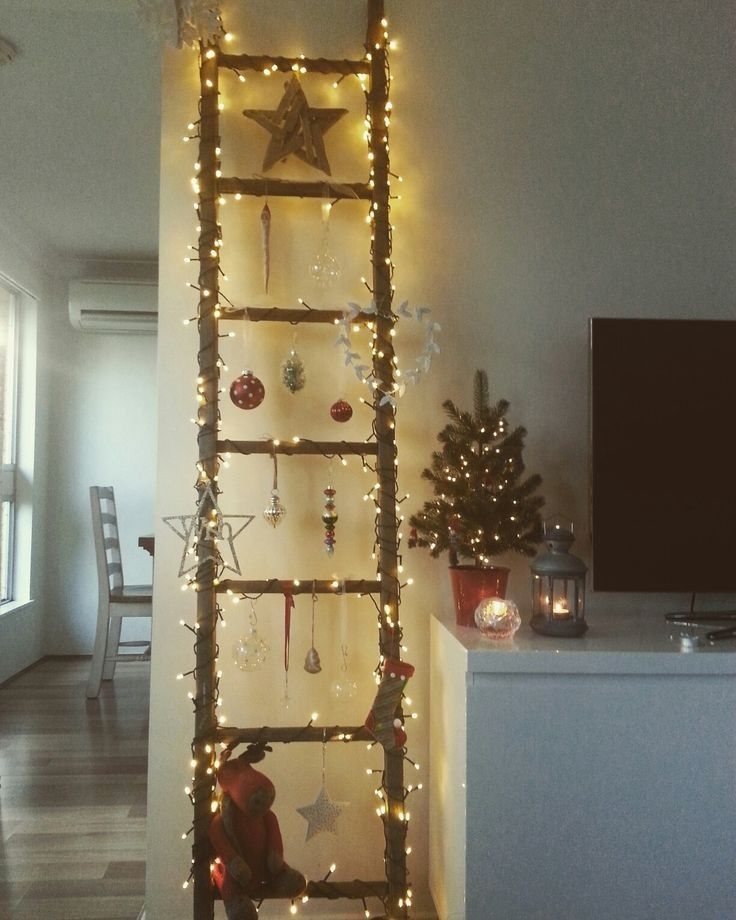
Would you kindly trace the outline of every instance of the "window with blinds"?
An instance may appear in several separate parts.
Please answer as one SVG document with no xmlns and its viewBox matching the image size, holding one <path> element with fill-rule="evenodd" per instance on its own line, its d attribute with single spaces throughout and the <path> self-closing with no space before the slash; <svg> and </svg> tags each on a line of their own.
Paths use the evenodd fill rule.
<svg viewBox="0 0 736 920">
<path fill-rule="evenodd" d="M 18 296 L 12 289 L 0 284 L 0 411 L 2 415 L 0 422 L 0 458 L 2 462 L 0 474 L 0 604 L 14 599 L 14 570 L 16 478 L 18 334 Z"/>
</svg>

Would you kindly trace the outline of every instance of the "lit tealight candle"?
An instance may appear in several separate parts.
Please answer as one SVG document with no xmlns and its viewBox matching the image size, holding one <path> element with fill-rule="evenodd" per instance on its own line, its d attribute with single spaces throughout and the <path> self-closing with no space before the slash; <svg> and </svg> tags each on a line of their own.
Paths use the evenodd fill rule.
<svg viewBox="0 0 736 920">
<path fill-rule="evenodd" d="M 552 611 L 554 619 L 562 619 L 569 618 L 571 614 L 565 597 L 554 601 Z"/>
</svg>

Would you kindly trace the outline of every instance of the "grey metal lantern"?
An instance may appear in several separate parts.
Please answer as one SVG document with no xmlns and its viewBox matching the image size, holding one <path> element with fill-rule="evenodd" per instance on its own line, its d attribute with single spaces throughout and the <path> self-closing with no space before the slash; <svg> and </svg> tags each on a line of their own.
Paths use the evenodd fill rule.
<svg viewBox="0 0 736 920">
<path fill-rule="evenodd" d="M 568 551 L 574 541 L 573 524 L 566 525 L 554 519 L 544 523 L 544 538 L 548 551 L 537 556 L 530 565 L 532 577 L 532 615 L 531 626 L 538 633 L 560 637 L 578 637 L 583 635 L 588 628 L 584 618 L 585 604 L 585 584 L 587 567 L 581 559 Z"/>
</svg>

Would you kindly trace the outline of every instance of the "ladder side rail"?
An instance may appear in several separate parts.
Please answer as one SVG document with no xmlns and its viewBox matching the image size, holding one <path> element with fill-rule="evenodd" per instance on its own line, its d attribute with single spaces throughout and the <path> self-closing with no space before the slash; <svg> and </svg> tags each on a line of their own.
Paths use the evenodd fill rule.
<svg viewBox="0 0 736 920">
<path fill-rule="evenodd" d="M 373 294 L 377 309 L 375 328 L 377 335 L 373 366 L 379 388 L 384 394 L 393 392 L 395 380 L 394 352 L 392 331 L 396 318 L 392 311 L 392 280 L 388 127 L 385 123 L 390 92 L 386 44 L 384 36 L 384 0 L 368 0 L 368 21 L 366 49 L 370 57 L 370 87 L 368 95 L 368 111 L 373 184 L 372 263 Z M 401 658 L 401 636 L 399 611 L 400 591 L 398 572 L 397 478 L 394 410 L 388 403 L 380 405 L 381 396 L 375 392 L 376 411 L 377 467 L 379 487 L 378 542 L 381 583 L 380 622 L 380 653 L 385 658 Z M 389 889 L 387 904 L 389 917 L 400 918 L 408 916 L 405 902 L 407 890 L 404 766 L 403 748 L 385 749 L 383 786 L 388 806 L 384 824 L 386 870 Z M 400 705 L 396 715 L 402 717 Z"/>
<path fill-rule="evenodd" d="M 200 228 L 198 243 L 199 267 L 199 389 L 204 398 L 198 414 L 198 457 L 205 478 L 200 478 L 196 486 L 201 500 L 204 496 L 202 518 L 209 518 L 213 503 L 205 494 L 208 479 L 214 486 L 218 468 L 217 448 L 219 369 L 217 364 L 218 350 L 218 324 L 215 310 L 219 295 L 219 260 L 216 242 L 219 236 L 216 171 L 219 167 L 219 128 L 217 47 L 200 46 L 200 120 L 199 161 L 201 165 L 199 179 L 198 209 Z M 215 788 L 214 767 L 215 747 L 198 740 L 214 732 L 217 726 L 216 703 L 218 694 L 216 660 L 217 601 L 214 586 L 216 571 L 214 538 L 205 530 L 198 544 L 199 557 L 206 559 L 197 568 L 197 624 L 195 648 L 195 739 L 193 743 L 194 777 L 193 880 L 194 884 L 193 907 L 194 920 L 211 920 L 214 916 L 214 901 L 210 872 L 211 851 L 208 834 L 212 816 L 211 803 Z"/>
</svg>

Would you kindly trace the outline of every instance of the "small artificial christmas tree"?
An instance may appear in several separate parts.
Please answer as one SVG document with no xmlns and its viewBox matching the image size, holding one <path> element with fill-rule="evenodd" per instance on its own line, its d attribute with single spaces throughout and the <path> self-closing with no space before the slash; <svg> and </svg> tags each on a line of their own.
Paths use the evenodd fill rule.
<svg viewBox="0 0 736 920">
<path fill-rule="evenodd" d="M 424 469 L 422 476 L 433 483 L 436 499 L 425 503 L 422 510 L 410 518 L 412 532 L 409 545 L 428 547 L 432 556 L 448 551 L 451 566 L 456 566 L 459 558 L 473 559 L 477 567 L 488 565 L 490 558 L 508 552 L 516 552 L 528 556 L 535 555 L 535 546 L 542 538 L 542 525 L 539 510 L 545 502 L 541 496 L 533 494 L 543 480 L 535 474 L 523 479 L 525 469 L 522 454 L 526 430 L 521 426 L 509 432 L 505 416 L 510 405 L 502 399 L 494 406 L 490 406 L 487 374 L 479 369 L 474 377 L 474 413 L 460 411 L 450 399 L 442 404 L 450 420 L 438 435 L 442 450 L 433 452 L 431 469 Z"/>
</svg>

